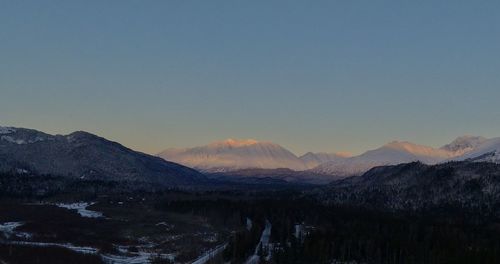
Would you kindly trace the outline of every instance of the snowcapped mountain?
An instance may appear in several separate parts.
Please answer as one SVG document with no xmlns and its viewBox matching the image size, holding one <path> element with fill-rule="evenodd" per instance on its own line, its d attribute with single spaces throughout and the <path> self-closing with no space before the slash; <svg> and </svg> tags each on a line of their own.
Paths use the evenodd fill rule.
<svg viewBox="0 0 500 264">
<path fill-rule="evenodd" d="M 344 152 L 334 153 L 319 153 L 307 152 L 307 153 L 299 157 L 305 164 L 308 168 L 313 168 L 321 164 L 327 163 L 328 162 L 335 161 L 344 160 L 350 157 L 352 155 L 349 153 Z"/>
<path fill-rule="evenodd" d="M 331 161 L 320 165 L 312 170 L 319 173 L 332 174 L 342 176 L 359 175 L 376 166 L 393 165 L 418 161 L 429 164 L 434 164 L 456 156 L 455 152 L 449 151 L 445 149 L 437 149 L 430 147 L 407 142 L 393 141 L 377 149 L 368 151 L 358 156 L 353 157 L 340 160 Z"/>
<path fill-rule="evenodd" d="M 213 143 L 199 147 L 179 149 L 168 149 L 157 155 L 168 160 L 209 172 L 227 172 L 245 169 L 269 169 L 286 168 L 298 171 L 307 170 L 311 173 L 319 175 L 333 175 L 341 177 L 361 174 L 376 166 L 393 165 L 418 161 L 427 164 L 435 164 L 446 161 L 470 159 L 475 158 L 482 161 L 500 160 L 492 150 L 500 150 L 500 145 L 497 149 L 496 141 L 477 136 L 461 136 L 450 143 L 439 148 L 435 148 L 404 141 L 394 141 L 373 150 L 368 151 L 358 156 L 351 156 L 346 153 L 317 153 L 309 152 L 299 157 L 279 145 L 268 142 L 261 142 L 254 140 L 238 140 L 230 139 Z"/>
<path fill-rule="evenodd" d="M 455 156 L 465 155 L 464 154 L 473 150 L 486 141 L 487 141 L 487 139 L 483 137 L 466 135 L 466 136 L 459 137 L 450 143 L 440 148 L 441 149 L 451 152 L 453 152 Z"/>
<path fill-rule="evenodd" d="M 468 152 L 454 159 L 460 161 L 464 160 L 468 160 L 480 162 L 491 162 L 500 163 L 500 138 L 494 138 L 488 139 L 483 141 L 478 145 Z"/>
<path fill-rule="evenodd" d="M 251 168 L 268 169 L 287 168 L 298 171 L 308 169 L 304 162 L 291 152 L 279 145 L 269 142 L 261 142 L 251 139 L 243 140 L 227 139 L 227 140 L 212 143 L 204 146 L 180 149 L 168 149 L 158 154 L 158 156 L 166 160 L 175 162 L 205 171 L 214 172 L 232 171 Z"/>
</svg>

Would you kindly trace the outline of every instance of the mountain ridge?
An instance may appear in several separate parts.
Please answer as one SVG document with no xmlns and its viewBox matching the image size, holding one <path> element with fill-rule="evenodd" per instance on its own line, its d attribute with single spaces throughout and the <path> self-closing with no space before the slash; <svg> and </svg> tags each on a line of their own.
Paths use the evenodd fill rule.
<svg viewBox="0 0 500 264">
<path fill-rule="evenodd" d="M 208 172 L 227 172 L 245 169 L 276 169 L 287 168 L 296 171 L 307 171 L 311 175 L 332 175 L 338 177 L 344 177 L 362 174 L 372 168 L 378 166 L 393 165 L 418 161 L 428 164 L 435 164 L 447 161 L 456 160 L 477 148 L 489 140 L 483 137 L 466 135 L 458 137 L 451 142 L 438 148 L 413 143 L 406 141 L 391 141 L 378 148 L 367 151 L 357 156 L 353 156 L 343 153 L 308 152 L 301 156 L 296 155 L 280 145 L 270 142 L 261 142 L 253 139 L 241 140 L 230 139 L 213 142 L 203 146 L 178 149 L 168 149 L 158 154 L 160 157 Z M 261 150 L 255 150 L 256 146 L 262 146 Z M 267 151 L 274 148 L 275 150 Z"/>
<path fill-rule="evenodd" d="M 120 144 L 84 131 L 76 131 L 67 135 L 52 135 L 31 129 L 8 127 L 1 127 L 0 132 L 0 170 L 25 170 L 40 174 L 50 174 L 75 178 L 90 179 L 96 178 L 123 181 L 129 180 L 155 182 L 167 186 L 189 184 L 195 184 L 206 181 L 206 177 L 195 170 L 154 156 L 132 150 Z"/>
<path fill-rule="evenodd" d="M 360 175 L 374 167 L 381 166 L 394 165 L 419 161 L 430 165 L 448 161 L 459 160 L 461 156 L 465 155 L 488 141 L 486 138 L 477 136 L 462 136 L 457 138 L 450 143 L 439 148 L 435 148 L 406 141 L 392 141 L 376 149 L 367 151 L 357 156 L 352 157 L 339 161 L 333 161 L 318 165 L 317 167 L 312 169 L 314 172 L 347 176 Z"/>
<path fill-rule="evenodd" d="M 500 215 L 500 164 L 463 161 L 455 161 L 432 165 L 428 165 L 418 162 L 378 167 L 374 167 L 362 175 L 351 177 L 336 181 L 328 185 L 313 191 L 307 194 L 326 204 L 348 205 L 391 210 L 425 210 L 447 206 L 465 208 L 469 210 Z"/>
</svg>

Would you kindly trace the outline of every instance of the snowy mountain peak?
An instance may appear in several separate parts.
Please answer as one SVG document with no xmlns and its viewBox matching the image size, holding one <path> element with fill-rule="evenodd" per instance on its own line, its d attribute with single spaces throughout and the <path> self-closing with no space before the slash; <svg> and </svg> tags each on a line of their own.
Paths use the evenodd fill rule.
<svg viewBox="0 0 500 264">
<path fill-rule="evenodd" d="M 167 149 L 157 155 L 169 161 L 175 161 L 184 165 L 206 171 L 215 172 L 230 171 L 253 168 L 267 169 L 288 168 L 294 170 L 304 170 L 308 168 L 300 159 L 291 152 L 279 145 L 269 142 L 261 142 L 251 139 L 238 140 L 232 139 L 216 142 L 203 146 L 181 149 Z"/>
<path fill-rule="evenodd" d="M 313 171 L 317 172 L 342 176 L 358 175 L 363 173 L 374 167 L 378 166 L 393 165 L 418 161 L 429 164 L 435 164 L 450 158 L 453 157 L 453 153 L 442 149 L 437 149 L 427 146 L 420 145 L 405 141 L 392 141 L 376 149 L 368 151 L 358 156 L 348 158 L 324 163 L 313 169 Z"/>
<path fill-rule="evenodd" d="M 478 136 L 465 135 L 457 138 L 449 144 L 442 146 L 441 149 L 456 153 L 456 155 L 462 155 L 470 151 L 471 151 L 486 141 L 488 140 L 484 137 Z"/>
<path fill-rule="evenodd" d="M 230 138 L 223 141 L 219 141 L 211 143 L 210 145 L 214 146 L 227 145 L 225 146 L 236 147 L 240 147 L 254 145 L 259 143 L 259 141 L 252 139 L 234 139 Z"/>
<path fill-rule="evenodd" d="M 491 162 L 500 163 L 500 138 L 491 138 L 493 139 L 482 140 L 481 143 L 474 147 L 463 155 L 455 159 L 457 160 L 469 160 L 481 162 Z"/>
</svg>

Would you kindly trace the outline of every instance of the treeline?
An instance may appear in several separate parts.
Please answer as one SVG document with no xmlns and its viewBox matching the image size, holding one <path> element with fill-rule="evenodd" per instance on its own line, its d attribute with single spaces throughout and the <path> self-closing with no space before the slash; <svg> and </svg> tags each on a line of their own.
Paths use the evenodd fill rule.
<svg viewBox="0 0 500 264">
<path fill-rule="evenodd" d="M 500 232 L 498 219 L 481 217 L 463 213 L 453 208 L 441 208 L 435 211 L 412 213 L 400 212 L 396 213 L 368 210 L 360 208 L 324 206 L 316 202 L 287 196 L 249 200 L 221 199 L 206 199 L 201 196 L 190 200 L 170 201 L 165 204 L 165 209 L 209 217 L 221 223 L 239 225 L 238 231 L 233 234 L 222 257 L 225 262 L 242 263 L 253 253 L 261 235 L 266 218 L 272 223 L 271 241 L 273 249 L 273 257 L 267 262 L 276 264 L 303 263 L 331 263 L 335 261 L 342 263 L 408 264 L 459 263 L 500 263 Z M 252 230 L 246 230 L 246 217 L 252 219 Z M 295 229 L 298 224 L 300 228 L 298 237 Z"/>
<path fill-rule="evenodd" d="M 372 213 L 356 213 L 354 217 L 343 209 L 331 217 L 329 225 L 316 226 L 301 238 L 297 239 L 291 235 L 291 239 L 277 241 L 282 246 L 274 252 L 274 263 L 329 263 L 333 260 L 346 261 L 355 261 L 359 263 L 386 263 L 390 264 L 409 263 L 500 263 L 500 232 L 492 226 L 473 226 L 465 225 L 455 222 L 441 223 L 427 219 L 413 219 L 395 216 L 377 216 Z"/>
<path fill-rule="evenodd" d="M 85 254 L 80 254 L 64 248 L 56 247 L 39 247 L 20 245 L 10 245 L 0 244 L 0 263 L 21 264 L 38 264 L 42 263 L 59 264 L 66 264 L 70 263 L 75 264 L 105 264 L 98 255 Z"/>
<path fill-rule="evenodd" d="M 13 171 L 7 171 L 5 172 L 0 172 L 0 199 L 5 198 L 30 199 L 42 199 L 52 197 L 58 195 L 66 195 L 92 198 L 103 195 L 126 193 L 148 193 L 152 194 L 167 191 L 165 188 L 161 188 L 150 183 L 140 182 L 129 182 L 105 181 L 97 179 L 87 179 L 73 178 L 44 174 L 20 173 Z"/>
<path fill-rule="evenodd" d="M 500 263 L 500 222 L 498 218 L 465 212 L 456 207 L 442 207 L 427 211 L 409 212 L 386 212 L 346 206 L 327 206 L 315 200 L 303 199 L 296 191 L 258 192 L 253 191 L 195 192 L 152 189 L 149 195 L 155 195 L 155 209 L 207 218 L 218 230 L 233 230 L 226 249 L 218 258 L 223 262 L 242 263 L 253 254 L 267 220 L 272 223 L 271 241 L 273 250 L 272 258 L 266 262 L 279 264 L 290 263 L 348 263 L 354 261 L 358 263 L 390 264 L 477 263 Z M 139 189 L 131 183 L 119 183 L 63 178 L 47 175 L 30 175 L 14 173 L 0 173 L 0 197 L 45 197 L 54 195 L 78 193 L 91 196 L 100 194 L 125 193 Z M 252 227 L 248 231 L 246 224 L 248 218 L 252 220 Z M 298 237 L 296 226 L 300 226 Z M 149 189 L 146 185 L 143 191 Z"/>
</svg>

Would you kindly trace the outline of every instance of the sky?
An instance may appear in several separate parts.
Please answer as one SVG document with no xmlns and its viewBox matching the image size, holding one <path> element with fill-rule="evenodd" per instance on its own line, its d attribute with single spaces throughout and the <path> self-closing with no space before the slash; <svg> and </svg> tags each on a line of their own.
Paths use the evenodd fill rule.
<svg viewBox="0 0 500 264">
<path fill-rule="evenodd" d="M 439 147 L 461 135 L 468 134 L 490 137 L 500 136 L 500 1 L 271 1 L 204 1 L 171 0 L 167 1 L 14 1 L 0 0 L 0 125 L 32 128 L 50 133 L 66 134 L 76 130 L 86 130 L 146 153 L 156 153 L 168 147 L 196 146 L 227 138 L 251 138 L 278 143 L 299 154 L 309 151 L 347 151 L 359 153 L 393 140 L 404 140 Z"/>
</svg>

